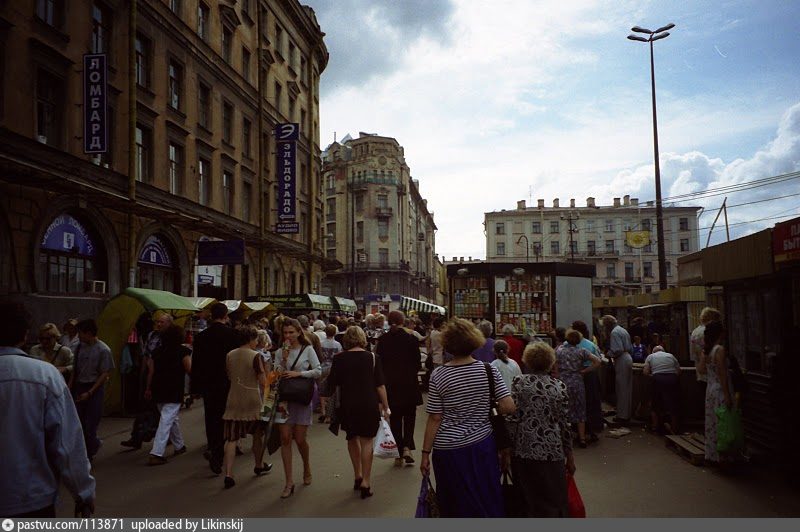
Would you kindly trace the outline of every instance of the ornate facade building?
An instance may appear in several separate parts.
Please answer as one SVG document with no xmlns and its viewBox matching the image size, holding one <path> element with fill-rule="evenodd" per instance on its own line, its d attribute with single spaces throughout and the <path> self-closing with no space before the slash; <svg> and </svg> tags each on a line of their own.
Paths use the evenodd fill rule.
<svg viewBox="0 0 800 532">
<path fill-rule="evenodd" d="M 344 268 L 326 273 L 323 289 L 334 295 L 350 294 L 363 307 L 364 301 L 375 295 L 397 294 L 434 303 L 440 300 L 436 262 L 434 217 L 419 191 L 419 182 L 412 177 L 404 156 L 404 150 L 394 138 L 361 132 L 357 140 L 347 136 L 341 141 L 332 143 L 323 154 L 323 170 L 325 186 L 326 257 L 343 263 Z"/>
<path fill-rule="evenodd" d="M 221 299 L 318 290 L 324 270 L 337 265 L 325 258 L 322 240 L 323 201 L 319 141 L 319 80 L 329 56 L 313 10 L 297 1 L 236 0 L 38 1 L 0 2 L 0 295 L 25 301 L 41 322 L 96 315 L 107 299 L 128 286 L 162 289 L 186 295 L 208 295 Z M 301 233 L 287 236 L 276 234 L 278 191 L 275 125 L 288 122 L 300 124 L 296 163 L 297 217 Z M 86 154 L 84 125 L 95 104 L 85 93 L 84 54 L 105 54 L 107 65 L 107 152 Z M 198 241 L 205 240 L 244 240 L 244 263 L 226 266 L 196 267 Z"/>
</svg>

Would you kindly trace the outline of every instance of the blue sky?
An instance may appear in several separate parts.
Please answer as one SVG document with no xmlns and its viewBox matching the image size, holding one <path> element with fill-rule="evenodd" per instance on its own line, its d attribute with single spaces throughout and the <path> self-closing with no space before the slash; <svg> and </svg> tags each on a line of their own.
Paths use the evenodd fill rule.
<svg viewBox="0 0 800 532">
<path fill-rule="evenodd" d="M 305 0 L 316 10 L 332 59 L 322 76 L 321 133 L 323 147 L 348 133 L 371 132 L 394 137 L 405 147 L 406 159 L 438 222 L 437 249 L 440 255 L 484 257 L 483 212 L 514 208 L 518 199 L 546 200 L 575 198 L 579 206 L 591 195 L 603 205 L 626 193 L 643 200 L 654 199 L 648 45 L 625 39 L 634 24 L 654 29 L 673 21 L 672 36 L 655 43 L 659 130 L 664 196 L 713 188 L 800 169 L 800 31 L 800 1 L 685 2 L 482 0 Z M 728 213 L 732 223 L 781 214 L 800 214 L 800 203 L 796 197 L 733 209 Z M 800 191 L 800 179 L 776 187 L 731 194 L 729 205 Z M 777 220 L 734 226 L 733 238 L 769 226 Z M 699 199 L 696 204 L 716 211 L 723 198 Z"/>
</svg>

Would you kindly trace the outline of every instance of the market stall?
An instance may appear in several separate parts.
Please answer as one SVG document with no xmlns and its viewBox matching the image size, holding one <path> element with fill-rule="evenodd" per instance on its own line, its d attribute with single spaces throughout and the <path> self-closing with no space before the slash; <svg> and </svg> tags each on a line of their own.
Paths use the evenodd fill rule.
<svg viewBox="0 0 800 532">
<path fill-rule="evenodd" d="M 272 304 L 276 311 L 292 317 L 302 314 L 312 312 L 329 312 L 334 310 L 334 303 L 331 297 L 317 294 L 305 293 L 307 294 L 281 295 L 273 295 L 262 297 L 251 297 L 246 300 L 247 305 L 254 303 L 267 303 Z"/>
<path fill-rule="evenodd" d="M 357 305 L 355 301 L 351 299 L 336 296 L 332 296 L 333 310 L 341 314 L 353 315 L 357 310 Z"/>
<path fill-rule="evenodd" d="M 445 308 L 431 303 L 405 296 L 403 296 L 400 305 L 400 310 L 407 313 L 411 311 L 418 313 L 436 314 L 443 315 L 446 313 Z"/>
</svg>

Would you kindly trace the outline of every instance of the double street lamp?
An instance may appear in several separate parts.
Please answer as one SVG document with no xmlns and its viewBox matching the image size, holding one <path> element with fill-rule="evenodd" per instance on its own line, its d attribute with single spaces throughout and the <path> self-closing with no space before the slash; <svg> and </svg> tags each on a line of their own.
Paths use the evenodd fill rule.
<svg viewBox="0 0 800 532">
<path fill-rule="evenodd" d="M 630 40 L 650 43 L 650 64 L 651 80 L 654 146 L 655 176 L 657 235 L 657 243 L 659 266 L 659 282 L 660 290 L 667 289 L 666 262 L 663 223 L 663 212 L 661 186 L 657 127 L 656 99 L 654 69 L 653 42 L 670 36 L 669 30 L 676 26 L 671 23 L 654 31 L 637 26 L 632 28 L 633 32 L 649 35 L 647 38 L 633 34 L 626 37 Z"/>
</svg>

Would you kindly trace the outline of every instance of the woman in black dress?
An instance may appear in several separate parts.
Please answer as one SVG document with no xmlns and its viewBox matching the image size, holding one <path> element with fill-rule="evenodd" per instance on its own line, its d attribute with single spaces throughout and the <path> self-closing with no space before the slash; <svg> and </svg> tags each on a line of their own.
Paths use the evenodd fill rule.
<svg viewBox="0 0 800 532">
<path fill-rule="evenodd" d="M 342 428 L 346 433 L 348 451 L 352 462 L 354 473 L 354 490 L 360 490 L 362 499 L 372 496 L 370 479 L 373 456 L 373 440 L 379 428 L 381 413 L 386 420 L 391 414 L 389 408 L 380 358 L 365 349 L 367 341 L 364 331 L 355 325 L 346 330 L 341 342 L 346 351 L 334 356 L 330 373 L 327 380 L 328 390 L 332 393 L 338 385 L 340 393 L 340 402 L 339 417 Z"/>
</svg>

